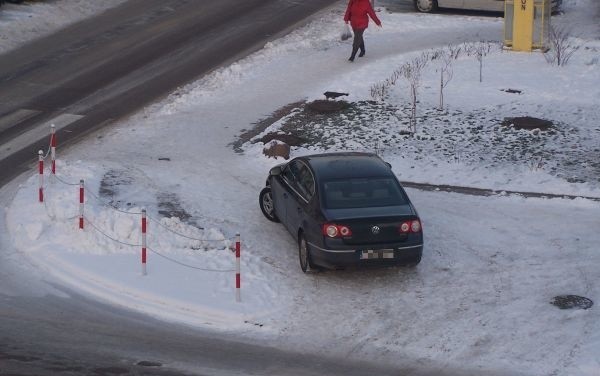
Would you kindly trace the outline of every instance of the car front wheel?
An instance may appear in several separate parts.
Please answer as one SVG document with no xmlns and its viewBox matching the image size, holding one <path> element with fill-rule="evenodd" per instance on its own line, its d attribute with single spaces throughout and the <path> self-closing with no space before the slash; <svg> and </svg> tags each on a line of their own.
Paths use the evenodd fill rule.
<svg viewBox="0 0 600 376">
<path fill-rule="evenodd" d="M 436 11 L 437 11 L 438 7 L 437 0 L 414 0 L 415 9 L 420 12 L 426 13 L 430 13 Z"/>
<path fill-rule="evenodd" d="M 271 187 L 266 187 L 261 190 L 259 197 L 259 204 L 262 212 L 265 217 L 269 220 L 275 222 L 280 222 L 280 221 L 276 214 L 274 204 L 272 197 Z"/>
</svg>

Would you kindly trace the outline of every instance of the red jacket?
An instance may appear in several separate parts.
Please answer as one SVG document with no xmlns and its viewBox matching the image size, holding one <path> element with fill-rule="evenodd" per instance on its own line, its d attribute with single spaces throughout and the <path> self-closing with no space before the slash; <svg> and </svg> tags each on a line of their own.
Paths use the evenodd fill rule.
<svg viewBox="0 0 600 376">
<path fill-rule="evenodd" d="M 381 26 L 381 23 L 374 11 L 371 5 L 370 0 L 350 0 L 344 17 L 344 21 L 350 21 L 352 28 L 357 29 L 365 29 L 368 27 L 369 15 L 377 25 Z"/>
</svg>

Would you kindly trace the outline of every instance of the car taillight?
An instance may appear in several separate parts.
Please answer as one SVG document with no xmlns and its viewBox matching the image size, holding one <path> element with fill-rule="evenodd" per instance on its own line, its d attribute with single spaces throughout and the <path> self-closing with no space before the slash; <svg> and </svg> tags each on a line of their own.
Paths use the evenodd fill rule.
<svg viewBox="0 0 600 376">
<path fill-rule="evenodd" d="M 350 228 L 344 225 L 330 224 L 329 225 L 328 223 L 323 225 L 323 235 L 333 238 L 348 237 L 352 235 L 352 232 Z"/>
<path fill-rule="evenodd" d="M 421 232 L 421 224 L 419 220 L 418 219 L 416 220 L 412 220 L 403 222 L 399 227 L 399 232 L 402 233 L 407 233 L 411 232 L 413 233 L 417 233 Z"/>
</svg>

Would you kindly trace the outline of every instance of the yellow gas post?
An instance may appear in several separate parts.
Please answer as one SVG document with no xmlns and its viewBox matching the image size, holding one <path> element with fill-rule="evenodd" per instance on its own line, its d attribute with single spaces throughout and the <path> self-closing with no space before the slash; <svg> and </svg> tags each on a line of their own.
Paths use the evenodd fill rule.
<svg viewBox="0 0 600 376">
<path fill-rule="evenodd" d="M 533 40 L 534 3 L 534 0 L 516 0 L 514 3 L 514 14 L 513 37 L 513 50 L 518 51 L 526 51 L 530 52 L 532 50 Z"/>
<path fill-rule="evenodd" d="M 545 36 L 549 29 L 551 5 L 549 0 L 505 0 L 505 13 L 504 36 L 505 46 L 510 47 L 515 51 L 525 51 L 530 52 L 534 48 L 545 49 Z"/>
</svg>

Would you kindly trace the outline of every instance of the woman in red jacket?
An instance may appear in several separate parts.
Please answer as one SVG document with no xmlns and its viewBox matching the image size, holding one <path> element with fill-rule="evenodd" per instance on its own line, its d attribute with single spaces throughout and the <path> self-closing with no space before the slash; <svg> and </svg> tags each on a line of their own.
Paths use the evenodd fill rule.
<svg viewBox="0 0 600 376">
<path fill-rule="evenodd" d="M 348 21 L 353 29 L 354 35 L 352 53 L 348 61 L 354 61 L 356 53 L 360 50 L 359 58 L 365 55 L 365 48 L 363 36 L 364 31 L 368 27 L 369 17 L 379 26 L 381 26 L 381 22 L 378 18 L 373 9 L 369 0 L 350 0 L 343 20 L 348 24 Z"/>
</svg>

